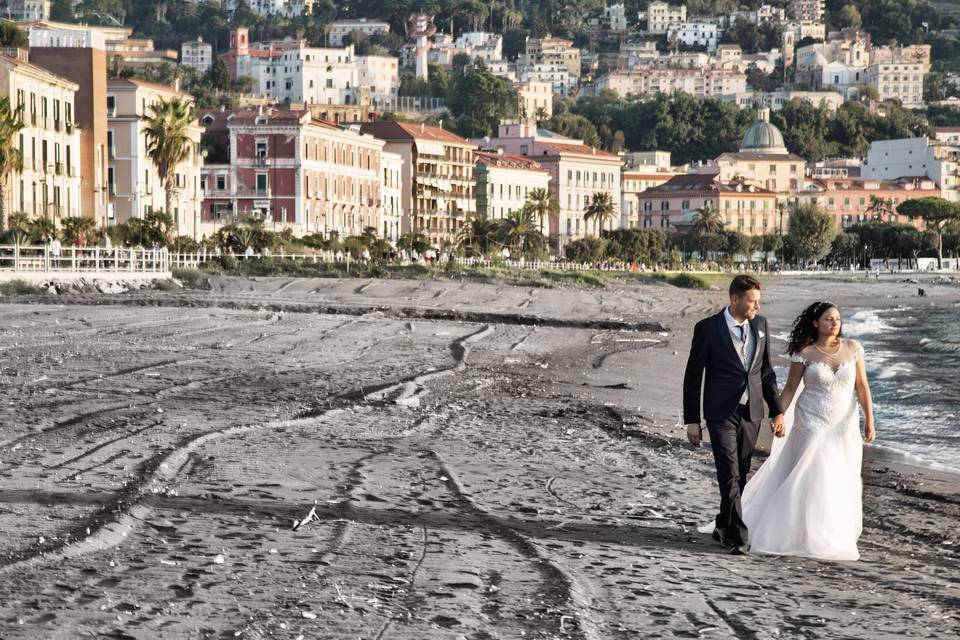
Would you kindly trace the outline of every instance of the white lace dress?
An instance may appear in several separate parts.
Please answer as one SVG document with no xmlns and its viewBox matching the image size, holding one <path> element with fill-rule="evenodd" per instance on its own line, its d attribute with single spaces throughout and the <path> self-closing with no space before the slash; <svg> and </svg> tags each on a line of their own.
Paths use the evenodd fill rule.
<svg viewBox="0 0 960 640">
<path fill-rule="evenodd" d="M 802 556 L 833 560 L 858 560 L 857 542 L 862 530 L 862 444 L 858 406 L 855 391 L 856 361 L 864 356 L 861 346 L 855 341 L 843 340 L 836 354 L 825 354 L 812 345 L 790 359 L 805 365 L 802 384 L 786 414 L 787 436 L 775 439 L 770 456 L 747 484 L 742 499 L 744 519 L 748 527 L 751 552 Z"/>
</svg>

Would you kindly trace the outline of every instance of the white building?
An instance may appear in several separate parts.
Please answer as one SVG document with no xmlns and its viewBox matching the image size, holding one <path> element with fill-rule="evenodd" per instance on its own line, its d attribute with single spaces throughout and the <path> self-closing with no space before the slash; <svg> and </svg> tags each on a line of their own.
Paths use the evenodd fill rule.
<svg viewBox="0 0 960 640">
<path fill-rule="evenodd" d="M 203 41 L 202 36 L 196 40 L 183 42 L 181 46 L 181 54 L 180 65 L 196 68 L 199 73 L 204 74 L 209 70 L 213 62 L 213 52 L 212 45 Z"/>
<path fill-rule="evenodd" d="M 428 53 L 428 61 L 448 68 L 452 66 L 454 57 L 460 54 L 468 56 L 471 61 L 479 59 L 488 64 L 502 62 L 502 36 L 494 33 L 480 32 L 465 32 L 455 40 L 448 34 L 437 34 Z"/>
<path fill-rule="evenodd" d="M 535 122 L 539 119 L 549 119 L 552 115 L 553 88 L 550 83 L 533 80 L 528 80 L 514 84 L 518 96 L 518 117 L 523 120 Z"/>
<path fill-rule="evenodd" d="M 50 16 L 51 4 L 50 0 L 8 0 L 9 13 L 9 17 L 16 22 L 31 22 L 35 21 L 48 20 Z"/>
<path fill-rule="evenodd" d="M 538 63 L 540 64 L 522 64 L 517 66 L 517 75 L 520 82 L 534 81 L 547 83 L 551 85 L 554 93 L 564 96 L 570 95 L 571 90 L 577 85 L 577 80 L 565 66 L 553 64 Z"/>
<path fill-rule="evenodd" d="M 685 5 L 677 6 L 670 5 L 666 2 L 652 2 L 647 8 L 646 16 L 647 24 L 647 32 L 651 34 L 666 34 L 672 25 L 678 24 L 686 21 L 687 13 Z"/>
<path fill-rule="evenodd" d="M 249 7 L 252 12 L 262 16 L 273 16 L 294 17 L 301 16 L 312 11 L 314 0 L 227 0 L 224 7 L 229 11 L 235 10 L 236 6 L 241 2 Z"/>
<path fill-rule="evenodd" d="M 835 111 L 846 101 L 843 95 L 833 91 L 802 91 L 781 90 L 770 92 L 757 92 L 749 91 L 739 94 L 719 96 L 720 101 L 733 102 L 742 109 L 747 108 L 768 108 L 772 111 L 780 111 L 789 102 L 795 99 L 809 102 L 817 107 L 825 106 L 831 111 Z"/>
<path fill-rule="evenodd" d="M 399 89 L 399 82 L 398 59 L 390 56 L 357 56 L 359 86 L 368 88 L 370 99 L 377 101 L 386 101 L 396 99 Z"/>
<path fill-rule="evenodd" d="M 395 98 L 399 87 L 398 62 L 396 58 L 379 56 L 355 56 L 353 46 L 338 48 L 312 48 L 299 43 L 286 49 L 273 51 L 267 56 L 249 56 L 237 60 L 238 69 L 244 69 L 249 63 L 249 73 L 255 80 L 258 93 L 283 102 L 314 104 L 369 104 L 372 99 L 389 100 Z"/>
<path fill-rule="evenodd" d="M 14 143 L 22 158 L 22 170 L 10 173 L 4 197 L 7 213 L 24 212 L 35 218 L 41 217 L 51 220 L 59 226 L 63 218 L 85 215 L 92 218 L 93 212 L 81 211 L 80 132 L 75 119 L 75 97 L 79 87 L 76 83 L 19 59 L 0 56 L 0 95 L 8 97 L 13 109 L 21 108 L 23 128 L 15 135 Z"/>
<path fill-rule="evenodd" d="M 337 20 L 330 24 L 329 29 L 329 46 L 338 47 L 343 46 L 343 41 L 346 36 L 354 32 L 359 32 L 369 37 L 388 34 L 390 30 L 390 26 L 388 22 L 363 18 L 358 19 L 344 20 Z"/>
<path fill-rule="evenodd" d="M 744 73 L 732 70 L 716 69 L 685 69 L 651 67 L 610 72 L 598 79 L 594 88 L 596 94 L 605 89 L 612 90 L 622 97 L 630 95 L 644 95 L 661 93 L 668 94 L 681 91 L 697 97 L 716 97 L 724 95 L 742 93 L 746 91 L 746 77 Z"/>
<path fill-rule="evenodd" d="M 382 214 L 381 212 L 382 228 L 381 233 L 383 238 L 390 242 L 395 243 L 403 233 L 410 231 L 409 222 L 404 214 L 403 205 L 403 159 L 401 155 L 393 152 L 382 151 L 382 163 L 383 181 L 381 192 Z M 408 223 L 406 228 L 402 225 L 406 219 Z"/>
<path fill-rule="evenodd" d="M 784 22 L 786 18 L 786 12 L 784 8 L 765 4 L 754 10 L 744 10 L 732 12 L 727 18 L 727 24 L 733 24 L 739 19 L 748 21 L 755 24 L 762 24 L 768 22 Z"/>
<path fill-rule="evenodd" d="M 476 166 L 474 172 L 476 187 L 474 191 L 477 201 L 477 215 L 486 215 L 489 219 L 504 219 L 510 212 L 522 209 L 530 193 L 536 189 L 548 189 L 551 175 L 532 158 L 505 153 L 500 149 L 490 151 L 477 151 L 474 155 Z M 545 233 L 550 221 L 542 220 L 540 229 Z"/>
<path fill-rule="evenodd" d="M 790 7 L 793 17 L 799 20 L 806 20 L 818 22 L 822 22 L 825 10 L 825 0 L 790 0 Z"/>
<path fill-rule="evenodd" d="M 952 144 L 929 139 L 925 137 L 875 141 L 871 145 L 861 171 L 862 177 L 872 179 L 895 180 L 899 178 L 913 178 L 925 176 L 933 180 L 940 188 L 942 197 L 952 201 L 960 201 L 960 182 L 957 175 L 960 164 L 960 148 Z"/>
<path fill-rule="evenodd" d="M 608 29 L 613 32 L 624 32 L 628 28 L 625 8 L 623 3 L 619 3 L 604 7 L 604 22 Z"/>
<path fill-rule="evenodd" d="M 689 46 L 699 46 L 704 47 L 711 52 L 717 49 L 718 35 L 718 25 L 704 22 L 685 22 L 670 25 L 667 32 L 669 41 L 675 39 L 682 44 Z"/>
</svg>

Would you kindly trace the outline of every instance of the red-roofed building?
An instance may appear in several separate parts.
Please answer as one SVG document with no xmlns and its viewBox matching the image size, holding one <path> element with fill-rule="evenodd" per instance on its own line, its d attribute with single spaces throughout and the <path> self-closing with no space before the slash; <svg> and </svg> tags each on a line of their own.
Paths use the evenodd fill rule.
<svg viewBox="0 0 960 640">
<path fill-rule="evenodd" d="M 719 211 L 724 217 L 726 230 L 735 231 L 749 235 L 761 235 L 777 233 L 780 227 L 777 204 L 777 193 L 757 186 L 741 179 L 722 181 L 712 174 L 687 174 L 675 176 L 663 184 L 649 189 L 639 195 L 642 228 L 657 228 L 667 230 L 692 226 L 699 210 L 707 204 Z"/>
<path fill-rule="evenodd" d="M 615 228 L 623 225 L 621 206 L 621 156 L 597 149 L 577 140 L 564 137 L 526 123 L 504 122 L 500 126 L 497 138 L 477 142 L 487 148 L 501 149 L 506 153 L 527 157 L 536 162 L 550 174 L 549 190 L 559 205 L 559 216 L 550 222 L 549 235 L 557 240 L 551 246 L 561 252 L 566 243 L 590 233 L 599 234 L 599 224 L 595 221 L 588 222 L 583 219 L 585 209 L 595 194 L 601 191 L 610 194 L 615 210 L 614 222 L 606 224 Z"/>
<path fill-rule="evenodd" d="M 919 229 L 923 229 L 923 222 L 918 219 L 912 222 L 906 217 L 895 213 L 896 207 L 906 200 L 927 197 L 940 197 L 941 191 L 934 180 L 926 177 L 916 177 L 891 180 L 856 178 L 825 178 L 808 180 L 802 192 L 797 195 L 799 203 L 817 204 L 829 214 L 835 217 L 838 230 L 879 218 L 882 222 L 912 224 Z M 878 207 L 875 201 L 882 201 L 886 206 Z"/>
<path fill-rule="evenodd" d="M 267 108 L 256 110 L 221 111 L 211 110 L 200 113 L 200 121 L 208 130 L 216 148 L 205 163 L 201 183 L 204 199 L 202 219 L 205 232 L 232 221 L 258 217 L 273 229 L 290 228 L 295 235 L 319 232 L 342 237 L 361 234 L 365 227 L 381 228 L 382 142 L 353 128 L 342 128 L 333 123 L 312 118 L 309 110 L 283 110 Z"/>
<path fill-rule="evenodd" d="M 503 153 L 501 149 L 493 152 L 479 151 L 474 154 L 476 162 L 474 173 L 476 184 L 477 213 L 486 215 L 489 219 L 502 219 L 512 211 L 522 209 L 530 192 L 537 188 L 549 189 L 550 174 L 534 160 L 526 157 Z M 546 221 L 541 221 L 541 228 L 546 233 Z"/>
<path fill-rule="evenodd" d="M 424 234 L 434 246 L 443 247 L 455 244 L 460 230 L 476 208 L 474 196 L 474 144 L 444 129 L 423 124 L 380 121 L 362 124 L 360 131 L 385 141 L 385 150 L 399 154 L 402 159 L 402 210 L 401 233 L 413 232 Z"/>
</svg>

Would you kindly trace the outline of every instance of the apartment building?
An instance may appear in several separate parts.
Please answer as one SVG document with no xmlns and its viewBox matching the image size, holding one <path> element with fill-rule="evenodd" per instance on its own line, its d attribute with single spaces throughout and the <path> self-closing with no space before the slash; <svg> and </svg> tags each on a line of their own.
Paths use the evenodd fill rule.
<svg viewBox="0 0 960 640">
<path fill-rule="evenodd" d="M 536 189 L 549 189 L 550 174 L 531 158 L 504 153 L 502 149 L 475 152 L 476 165 L 475 170 L 477 210 L 477 215 L 485 215 L 491 219 L 504 219 L 509 213 L 522 209 L 527 201 L 529 194 Z M 549 226 L 549 221 L 542 220 L 540 229 L 545 233 Z"/>
<path fill-rule="evenodd" d="M 901 224 L 913 224 L 919 229 L 923 227 L 923 221 L 910 219 L 896 213 L 896 207 L 906 200 L 927 197 L 940 197 L 940 189 L 931 178 L 901 178 L 893 180 L 858 178 L 831 178 L 809 179 L 798 196 L 798 202 L 804 204 L 815 204 L 835 218 L 838 230 L 873 220 Z M 888 212 L 881 216 L 874 204 L 875 200 L 883 201 Z"/>
<path fill-rule="evenodd" d="M 639 228 L 643 223 L 641 215 L 640 195 L 647 190 L 665 183 L 678 174 L 679 170 L 671 167 L 671 153 L 667 151 L 653 151 L 651 152 L 636 152 L 625 154 L 621 178 L 621 211 L 623 212 L 624 226 L 628 228 Z"/>
<path fill-rule="evenodd" d="M 17 22 L 29 22 L 45 20 L 49 19 L 51 8 L 51 0 L 8 0 L 9 14 L 9 18 Z"/>
<path fill-rule="evenodd" d="M 328 40 L 328 45 L 332 47 L 342 47 L 347 36 L 357 32 L 369 37 L 388 34 L 390 30 L 390 25 L 387 21 L 374 20 L 366 18 L 358 18 L 360 19 L 338 20 L 333 22 L 329 25 Z"/>
<path fill-rule="evenodd" d="M 105 49 L 108 60 L 118 58 L 122 61 L 124 66 L 136 69 L 143 68 L 149 65 L 169 64 L 175 66 L 178 62 L 178 51 L 170 49 L 156 49 L 153 39 L 128 38 L 123 40 L 106 41 Z"/>
<path fill-rule="evenodd" d="M 960 147 L 955 143 L 932 140 L 922 137 L 890 140 L 880 140 L 872 142 L 867 154 L 867 158 L 861 169 L 861 177 L 877 180 L 896 180 L 900 178 L 926 177 L 934 181 L 940 190 L 940 196 L 951 201 L 960 201 Z"/>
<path fill-rule="evenodd" d="M 703 47 L 709 52 L 716 51 L 719 34 L 718 24 L 699 21 L 685 21 L 668 26 L 667 35 L 669 41 L 676 41 L 690 47 Z"/>
<path fill-rule="evenodd" d="M 518 117 L 532 122 L 551 118 L 553 113 L 552 107 L 553 101 L 553 88 L 551 83 L 529 79 L 514 84 L 518 99 Z"/>
<path fill-rule="evenodd" d="M 518 64 L 516 68 L 517 79 L 521 82 L 533 82 L 549 84 L 553 93 L 563 96 L 569 96 L 577 85 L 578 81 L 577 77 L 573 75 L 565 65 L 558 65 L 554 63 L 539 63 L 537 64 Z"/>
<path fill-rule="evenodd" d="M 448 68 L 452 66 L 454 57 L 459 54 L 467 55 L 471 60 L 479 59 L 488 64 L 502 61 L 502 36 L 498 34 L 485 32 L 465 32 L 455 39 L 447 34 L 437 34 L 434 38 L 432 46 L 428 52 L 428 61 Z"/>
<path fill-rule="evenodd" d="M 22 156 L 22 170 L 11 175 L 5 195 L 7 213 L 24 212 L 34 218 L 45 218 L 54 222 L 58 227 L 64 218 L 82 216 L 79 167 L 80 133 L 75 124 L 75 97 L 79 88 L 77 84 L 25 61 L 26 55 L 24 51 L 19 59 L 0 55 L 0 95 L 8 97 L 12 108 L 20 110 L 24 128 L 19 131 L 15 143 Z"/>
<path fill-rule="evenodd" d="M 78 175 L 83 176 L 80 185 L 80 215 L 95 218 L 99 224 L 107 224 L 111 218 L 107 188 L 106 55 L 104 49 L 107 38 L 122 39 L 129 36 L 129 29 L 92 27 L 43 21 L 26 26 L 30 45 L 29 62 L 78 85 L 74 98 L 74 125 L 80 130 L 79 150 L 77 154 Z"/>
<path fill-rule="evenodd" d="M 399 155 L 402 159 L 402 208 L 410 223 L 402 227 L 414 233 L 424 234 L 433 246 L 444 247 L 455 244 L 460 230 L 476 209 L 474 194 L 474 144 L 441 128 L 421 124 L 381 121 L 361 124 L 360 132 L 372 135 L 385 142 L 385 150 Z"/>
<path fill-rule="evenodd" d="M 674 6 L 665 2 L 653 2 L 648 5 L 646 13 L 647 33 L 654 34 L 665 34 L 672 26 L 686 21 L 687 17 L 686 5 Z"/>
<path fill-rule="evenodd" d="M 546 68 L 550 67 L 560 69 L 566 69 L 574 80 L 578 81 L 581 74 L 581 50 L 573 46 L 574 41 L 550 36 L 540 38 L 526 37 L 525 52 L 520 64 L 531 65 L 542 65 Z"/>
<path fill-rule="evenodd" d="M 222 5 L 225 10 L 232 13 L 242 4 L 248 8 L 254 13 L 261 16 L 280 16 L 292 18 L 310 13 L 315 0 L 224 0 Z"/>
<path fill-rule="evenodd" d="M 188 41 L 183 42 L 181 46 L 180 63 L 182 66 L 195 68 L 201 74 L 206 74 L 212 65 L 213 61 L 213 49 L 211 44 L 203 41 L 202 36 L 196 40 Z"/>
<path fill-rule="evenodd" d="M 380 235 L 387 241 L 395 244 L 401 235 L 411 229 L 403 227 L 405 222 L 409 225 L 409 219 L 405 214 L 403 206 L 403 159 L 400 154 L 387 151 L 382 151 L 382 179 L 381 196 L 382 206 Z"/>
<path fill-rule="evenodd" d="M 308 47 L 303 39 L 250 44 L 246 27 L 231 31 L 231 49 L 223 55 L 233 77 L 250 76 L 255 80 L 255 90 L 259 95 L 273 98 L 279 102 L 346 105 L 369 104 L 373 100 L 390 100 L 396 97 L 399 87 L 398 61 L 393 57 L 371 56 L 356 56 L 353 45 L 339 48 Z"/>
<path fill-rule="evenodd" d="M 866 84 L 876 88 L 879 100 L 898 100 L 905 108 L 919 108 L 924 105 L 923 94 L 924 78 L 931 70 L 931 45 L 914 45 L 906 47 L 875 47 L 870 52 L 870 64 L 866 70 Z"/>
<path fill-rule="evenodd" d="M 645 95 L 661 93 L 670 94 L 680 91 L 699 97 L 716 97 L 724 95 L 746 92 L 746 75 L 740 71 L 713 68 L 695 69 L 656 67 L 648 67 L 625 70 L 613 71 L 599 78 L 596 82 L 594 90 L 598 93 L 605 89 L 612 90 L 622 97 L 629 95 Z"/>
<path fill-rule="evenodd" d="M 805 20 L 815 22 L 822 22 L 825 11 L 825 0 L 790 0 L 789 5 L 790 11 L 794 18 L 798 20 Z"/>
<path fill-rule="evenodd" d="M 317 233 L 338 237 L 361 234 L 366 227 L 381 229 L 383 142 L 360 133 L 357 127 L 342 128 L 332 123 L 313 118 L 309 110 L 284 110 L 261 108 L 257 110 L 202 111 L 199 122 L 209 130 L 220 152 L 204 166 L 201 184 L 203 199 L 202 223 L 206 229 L 229 222 L 257 218 L 276 231 L 288 227 L 297 235 Z"/>
<path fill-rule="evenodd" d="M 477 142 L 490 149 L 501 149 L 506 153 L 533 159 L 550 174 L 549 190 L 560 206 L 559 217 L 550 223 L 549 236 L 556 239 L 556 250 L 562 254 L 565 243 L 590 233 L 599 234 L 598 222 L 584 220 L 584 210 L 597 192 L 604 192 L 610 195 L 616 215 L 614 227 L 623 225 L 621 206 L 621 159 L 619 155 L 603 151 L 585 144 L 580 140 L 568 138 L 524 122 L 506 121 L 499 126 L 498 137 Z"/>
<path fill-rule="evenodd" d="M 659 228 L 665 231 L 676 228 L 682 229 L 692 227 L 701 208 L 709 206 L 720 212 L 724 219 L 725 230 L 736 231 L 749 235 L 761 235 L 779 232 L 786 222 L 780 220 L 776 193 L 739 180 L 721 180 L 716 175 L 704 174 L 676 175 L 661 185 L 649 189 L 638 195 L 642 228 Z"/>
<path fill-rule="evenodd" d="M 112 223 L 124 223 L 133 218 L 143 218 L 152 210 L 166 210 L 166 189 L 155 165 L 148 155 L 145 131 L 147 125 L 142 117 L 152 115 L 151 106 L 178 97 L 192 102 L 192 97 L 171 87 L 130 79 L 110 79 L 107 83 L 106 107 L 107 111 L 107 143 L 109 159 L 107 183 L 114 216 Z M 203 196 L 200 190 L 200 176 L 202 161 L 199 147 L 203 128 L 195 121 L 188 131 L 191 144 L 189 157 L 175 169 L 175 194 L 172 211 L 167 212 L 173 218 L 177 234 L 198 238 L 201 205 Z"/>
</svg>

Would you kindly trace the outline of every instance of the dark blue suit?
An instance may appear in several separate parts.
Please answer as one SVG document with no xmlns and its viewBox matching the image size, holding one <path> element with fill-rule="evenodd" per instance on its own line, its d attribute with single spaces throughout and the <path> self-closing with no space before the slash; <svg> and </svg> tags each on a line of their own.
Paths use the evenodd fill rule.
<svg viewBox="0 0 960 640">
<path fill-rule="evenodd" d="M 770 362 L 769 349 L 769 334 L 765 317 L 757 316 L 749 323 L 754 347 L 753 359 L 745 366 L 735 347 L 723 311 L 699 322 L 695 327 L 684 378 L 683 401 L 684 423 L 701 423 L 701 385 L 703 413 L 705 417 L 716 464 L 721 501 L 717 524 L 729 544 L 748 544 L 748 532 L 743 520 L 740 499 L 747 478 L 763 415 L 763 402 L 768 405 L 770 418 L 782 413 L 775 373 Z M 745 389 L 748 393 L 748 404 L 739 405 Z"/>
</svg>

